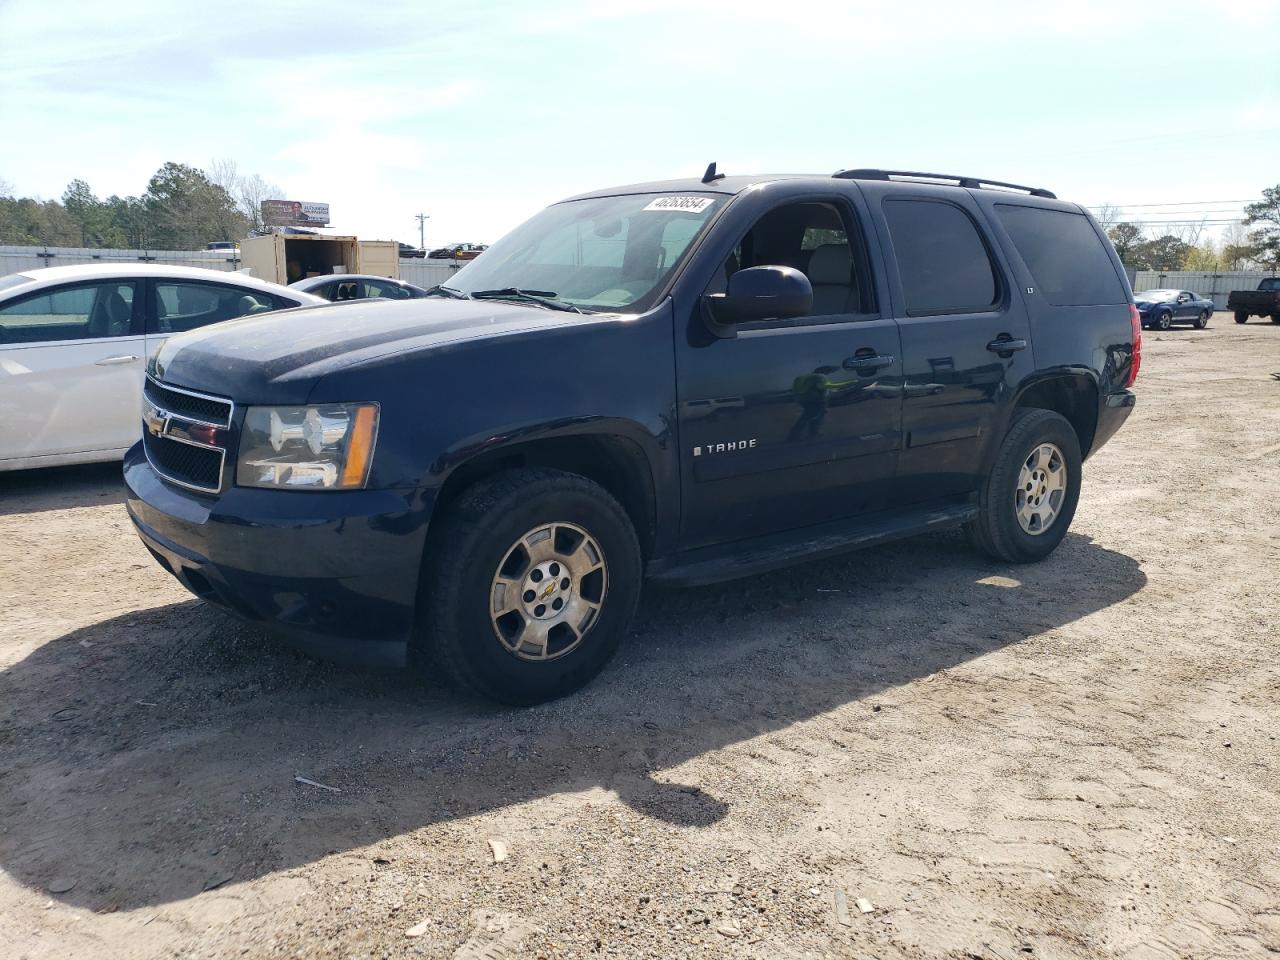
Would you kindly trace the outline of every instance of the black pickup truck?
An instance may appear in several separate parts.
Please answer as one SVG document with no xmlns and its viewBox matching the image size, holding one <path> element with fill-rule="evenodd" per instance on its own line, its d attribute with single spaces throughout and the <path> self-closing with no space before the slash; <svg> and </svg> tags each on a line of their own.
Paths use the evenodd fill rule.
<svg viewBox="0 0 1280 960">
<path fill-rule="evenodd" d="M 1044 190 L 964 177 L 857 169 L 826 176 L 723 177 L 710 168 L 703 178 L 602 189 L 548 207 L 420 301 L 346 303 L 248 318 L 168 340 L 146 378 L 142 439 L 124 461 L 128 512 L 153 557 L 196 595 L 326 656 L 431 669 L 506 703 L 531 704 L 574 691 L 603 669 L 625 633 L 645 577 L 688 585 L 752 575 L 917 533 L 964 525 L 976 546 L 1006 563 L 1043 559 L 1065 536 L 1080 496 L 1082 461 L 1106 443 L 1133 409 L 1141 326 L 1120 261 L 1087 211 Z"/>
<path fill-rule="evenodd" d="M 1228 294 L 1227 309 L 1232 312 L 1236 323 L 1243 324 L 1252 316 L 1269 317 L 1272 322 L 1280 325 L 1280 277 L 1264 278 L 1255 291 L 1233 291 Z"/>
</svg>

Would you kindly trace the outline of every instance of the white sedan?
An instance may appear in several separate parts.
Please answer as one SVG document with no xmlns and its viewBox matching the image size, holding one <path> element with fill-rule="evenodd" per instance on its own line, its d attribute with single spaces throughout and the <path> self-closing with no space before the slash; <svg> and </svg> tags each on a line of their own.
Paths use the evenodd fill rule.
<svg viewBox="0 0 1280 960">
<path fill-rule="evenodd" d="M 0 277 L 0 471 L 118 459 L 140 436 L 142 385 L 146 362 L 170 335 L 221 321 L 270 310 L 327 303 L 321 298 L 241 274 L 201 269 L 136 263 L 51 267 Z"/>
</svg>

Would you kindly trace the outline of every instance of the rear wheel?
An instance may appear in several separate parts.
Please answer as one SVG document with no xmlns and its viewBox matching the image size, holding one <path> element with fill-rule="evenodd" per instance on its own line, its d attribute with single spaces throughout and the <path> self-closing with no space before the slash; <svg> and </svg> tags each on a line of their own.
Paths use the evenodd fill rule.
<svg viewBox="0 0 1280 960">
<path fill-rule="evenodd" d="M 433 536 L 425 568 L 419 643 L 451 680 L 490 698 L 514 705 L 531 705 L 564 696 L 582 687 L 600 672 L 615 653 L 634 612 L 640 588 L 641 558 L 636 536 L 624 509 L 603 488 L 581 476 L 547 469 L 517 469 L 481 481 L 459 496 Z"/>
<path fill-rule="evenodd" d="M 1156 319 L 1156 326 L 1161 330 L 1168 330 L 1172 322 L 1172 312 L 1168 310 L 1163 310 L 1158 315 Z"/>
<path fill-rule="evenodd" d="M 1275 314 L 1270 317 L 1272 323 L 1280 324 L 1280 314 Z"/>
<path fill-rule="evenodd" d="M 1236 311 L 1234 314 L 1234 319 L 1237 324 L 1243 324 L 1247 322 L 1249 315 L 1248 313 L 1241 311 Z"/>
<path fill-rule="evenodd" d="M 1040 560 L 1054 550 L 1066 534 L 1076 509 L 1081 485 L 1081 456 L 1078 439 L 1070 423 L 1056 412 L 1024 407 L 1017 412 L 1001 446 L 992 470 L 979 494 L 979 514 L 965 526 L 973 544 L 998 559 L 1018 563 Z"/>
<path fill-rule="evenodd" d="M 1207 310 L 1203 310 L 1196 319 L 1195 326 L 1198 329 L 1205 329 L 1208 325 L 1210 316 L 1210 312 Z"/>
</svg>

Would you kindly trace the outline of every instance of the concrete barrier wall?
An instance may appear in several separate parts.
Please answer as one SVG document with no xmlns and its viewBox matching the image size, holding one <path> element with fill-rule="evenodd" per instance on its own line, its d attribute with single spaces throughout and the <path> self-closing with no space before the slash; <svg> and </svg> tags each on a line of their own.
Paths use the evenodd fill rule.
<svg viewBox="0 0 1280 960">
<path fill-rule="evenodd" d="M 33 246 L 0 246 L 0 276 L 51 266 L 110 263 L 152 263 L 228 271 L 241 270 L 239 259 L 213 251 L 138 250 L 86 248 L 60 248 Z M 400 259 L 399 264 L 400 278 L 407 282 L 426 287 L 447 282 L 465 263 L 456 261 L 425 259 Z"/>
<path fill-rule="evenodd" d="M 133 250 L 84 248 L 60 248 L 29 246 L 0 246 L 0 275 L 53 266 L 81 264 L 150 262 L 170 265 L 187 266 L 226 271 L 233 271 L 239 269 L 239 261 L 214 251 Z"/>
</svg>

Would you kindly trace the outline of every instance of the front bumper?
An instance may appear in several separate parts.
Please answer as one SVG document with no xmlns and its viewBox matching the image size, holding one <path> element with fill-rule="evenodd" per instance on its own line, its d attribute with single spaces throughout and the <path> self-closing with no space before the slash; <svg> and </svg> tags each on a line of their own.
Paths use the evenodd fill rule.
<svg viewBox="0 0 1280 960">
<path fill-rule="evenodd" d="M 1136 403 L 1136 396 L 1130 390 L 1122 390 L 1105 396 L 1099 410 L 1099 414 L 1093 442 L 1089 450 L 1090 456 L 1103 446 L 1120 428 L 1131 413 Z"/>
<path fill-rule="evenodd" d="M 158 478 L 138 444 L 125 455 L 126 508 L 138 534 L 158 562 L 195 595 L 242 618 L 259 623 L 292 644 L 322 657 L 374 665 L 401 666 L 407 663 L 429 507 L 416 492 L 383 490 L 328 492 L 262 490 L 233 487 L 217 498 L 185 491 Z"/>
</svg>

